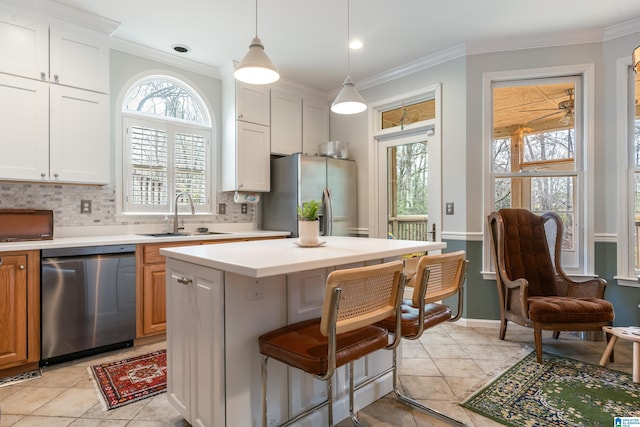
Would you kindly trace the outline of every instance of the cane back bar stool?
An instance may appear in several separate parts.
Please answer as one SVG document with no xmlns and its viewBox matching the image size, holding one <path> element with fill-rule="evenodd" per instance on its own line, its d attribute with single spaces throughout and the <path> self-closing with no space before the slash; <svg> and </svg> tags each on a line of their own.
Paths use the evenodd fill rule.
<svg viewBox="0 0 640 427">
<path fill-rule="evenodd" d="M 465 251 L 457 251 L 452 253 L 433 255 L 425 255 L 419 258 L 406 260 L 405 273 L 409 278 L 406 288 L 412 288 L 412 299 L 403 299 L 401 306 L 401 330 L 402 338 L 413 340 L 419 339 L 425 330 L 447 321 L 456 321 L 461 317 L 463 306 L 463 290 L 468 262 L 465 258 Z M 393 347 L 393 387 L 396 397 L 402 402 L 443 421 L 449 425 L 460 426 L 466 426 L 463 422 L 454 419 L 434 409 L 428 407 L 401 393 L 397 383 L 397 350 Z M 450 307 L 437 301 L 458 294 L 457 311 L 454 318 Z M 395 327 L 395 319 L 390 317 L 377 324 L 392 331 Z"/>
<path fill-rule="evenodd" d="M 352 421 L 358 426 L 358 421 L 353 409 L 353 361 L 381 349 L 396 347 L 400 340 L 396 338 L 390 343 L 388 330 L 374 323 L 391 316 L 399 320 L 400 312 L 399 308 L 403 290 L 403 264 L 400 260 L 377 265 L 333 271 L 327 278 L 321 318 L 312 319 L 289 325 L 266 333 L 259 337 L 259 350 L 262 355 L 262 426 L 267 426 L 267 371 L 268 359 L 272 358 L 311 375 L 327 383 L 327 396 L 325 400 L 286 421 L 283 426 L 293 423 L 327 405 L 329 426 L 333 426 L 333 402 L 332 379 L 335 369 L 349 363 L 349 410 Z"/>
</svg>

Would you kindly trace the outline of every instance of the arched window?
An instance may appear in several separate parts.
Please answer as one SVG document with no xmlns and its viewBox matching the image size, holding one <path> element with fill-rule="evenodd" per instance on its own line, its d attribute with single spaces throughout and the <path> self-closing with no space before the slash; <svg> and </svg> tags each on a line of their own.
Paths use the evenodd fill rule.
<svg viewBox="0 0 640 427">
<path fill-rule="evenodd" d="M 211 151 L 212 127 L 209 113 L 203 101 L 193 89 L 183 82 L 172 77 L 155 75 L 146 77 L 132 85 L 124 99 L 122 109 L 124 141 L 123 162 L 123 213 L 173 213 L 173 200 L 176 194 L 185 192 L 190 194 L 199 213 L 211 212 L 212 200 L 211 176 L 212 172 Z"/>
</svg>

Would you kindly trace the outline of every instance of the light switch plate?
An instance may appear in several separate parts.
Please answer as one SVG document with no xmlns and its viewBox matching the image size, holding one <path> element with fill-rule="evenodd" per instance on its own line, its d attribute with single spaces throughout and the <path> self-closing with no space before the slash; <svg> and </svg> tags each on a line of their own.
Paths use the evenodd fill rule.
<svg viewBox="0 0 640 427">
<path fill-rule="evenodd" d="M 248 204 L 244 203 L 242 204 L 241 205 L 241 213 L 243 214 L 247 214 L 248 212 Z"/>
<path fill-rule="evenodd" d="M 454 213 L 454 203 L 452 202 L 447 202 L 445 206 L 445 214 L 448 215 L 453 215 Z"/>
</svg>

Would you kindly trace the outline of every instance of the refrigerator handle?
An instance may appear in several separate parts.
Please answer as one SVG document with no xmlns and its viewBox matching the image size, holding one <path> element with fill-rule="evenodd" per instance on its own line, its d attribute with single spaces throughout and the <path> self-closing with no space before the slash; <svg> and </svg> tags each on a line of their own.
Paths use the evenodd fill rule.
<svg viewBox="0 0 640 427">
<path fill-rule="evenodd" d="M 325 231 L 324 235 L 331 236 L 332 234 L 333 214 L 331 193 L 328 187 L 325 187 L 323 191 L 323 202 L 325 209 L 324 215 L 325 227 Z"/>
</svg>

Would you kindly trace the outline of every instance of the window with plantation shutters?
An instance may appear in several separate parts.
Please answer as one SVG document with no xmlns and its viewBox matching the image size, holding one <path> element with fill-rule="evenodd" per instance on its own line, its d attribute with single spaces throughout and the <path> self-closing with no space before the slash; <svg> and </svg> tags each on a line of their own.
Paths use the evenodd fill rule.
<svg viewBox="0 0 640 427">
<path fill-rule="evenodd" d="M 198 213 L 210 213 L 212 204 L 211 195 L 211 139 L 212 131 L 207 110 L 197 94 L 182 82 L 163 76 L 153 76 L 140 81 L 130 89 L 124 103 L 123 113 L 124 147 L 125 164 L 123 168 L 124 197 L 123 213 L 172 213 L 174 196 L 178 193 L 187 191 L 192 197 Z"/>
</svg>

